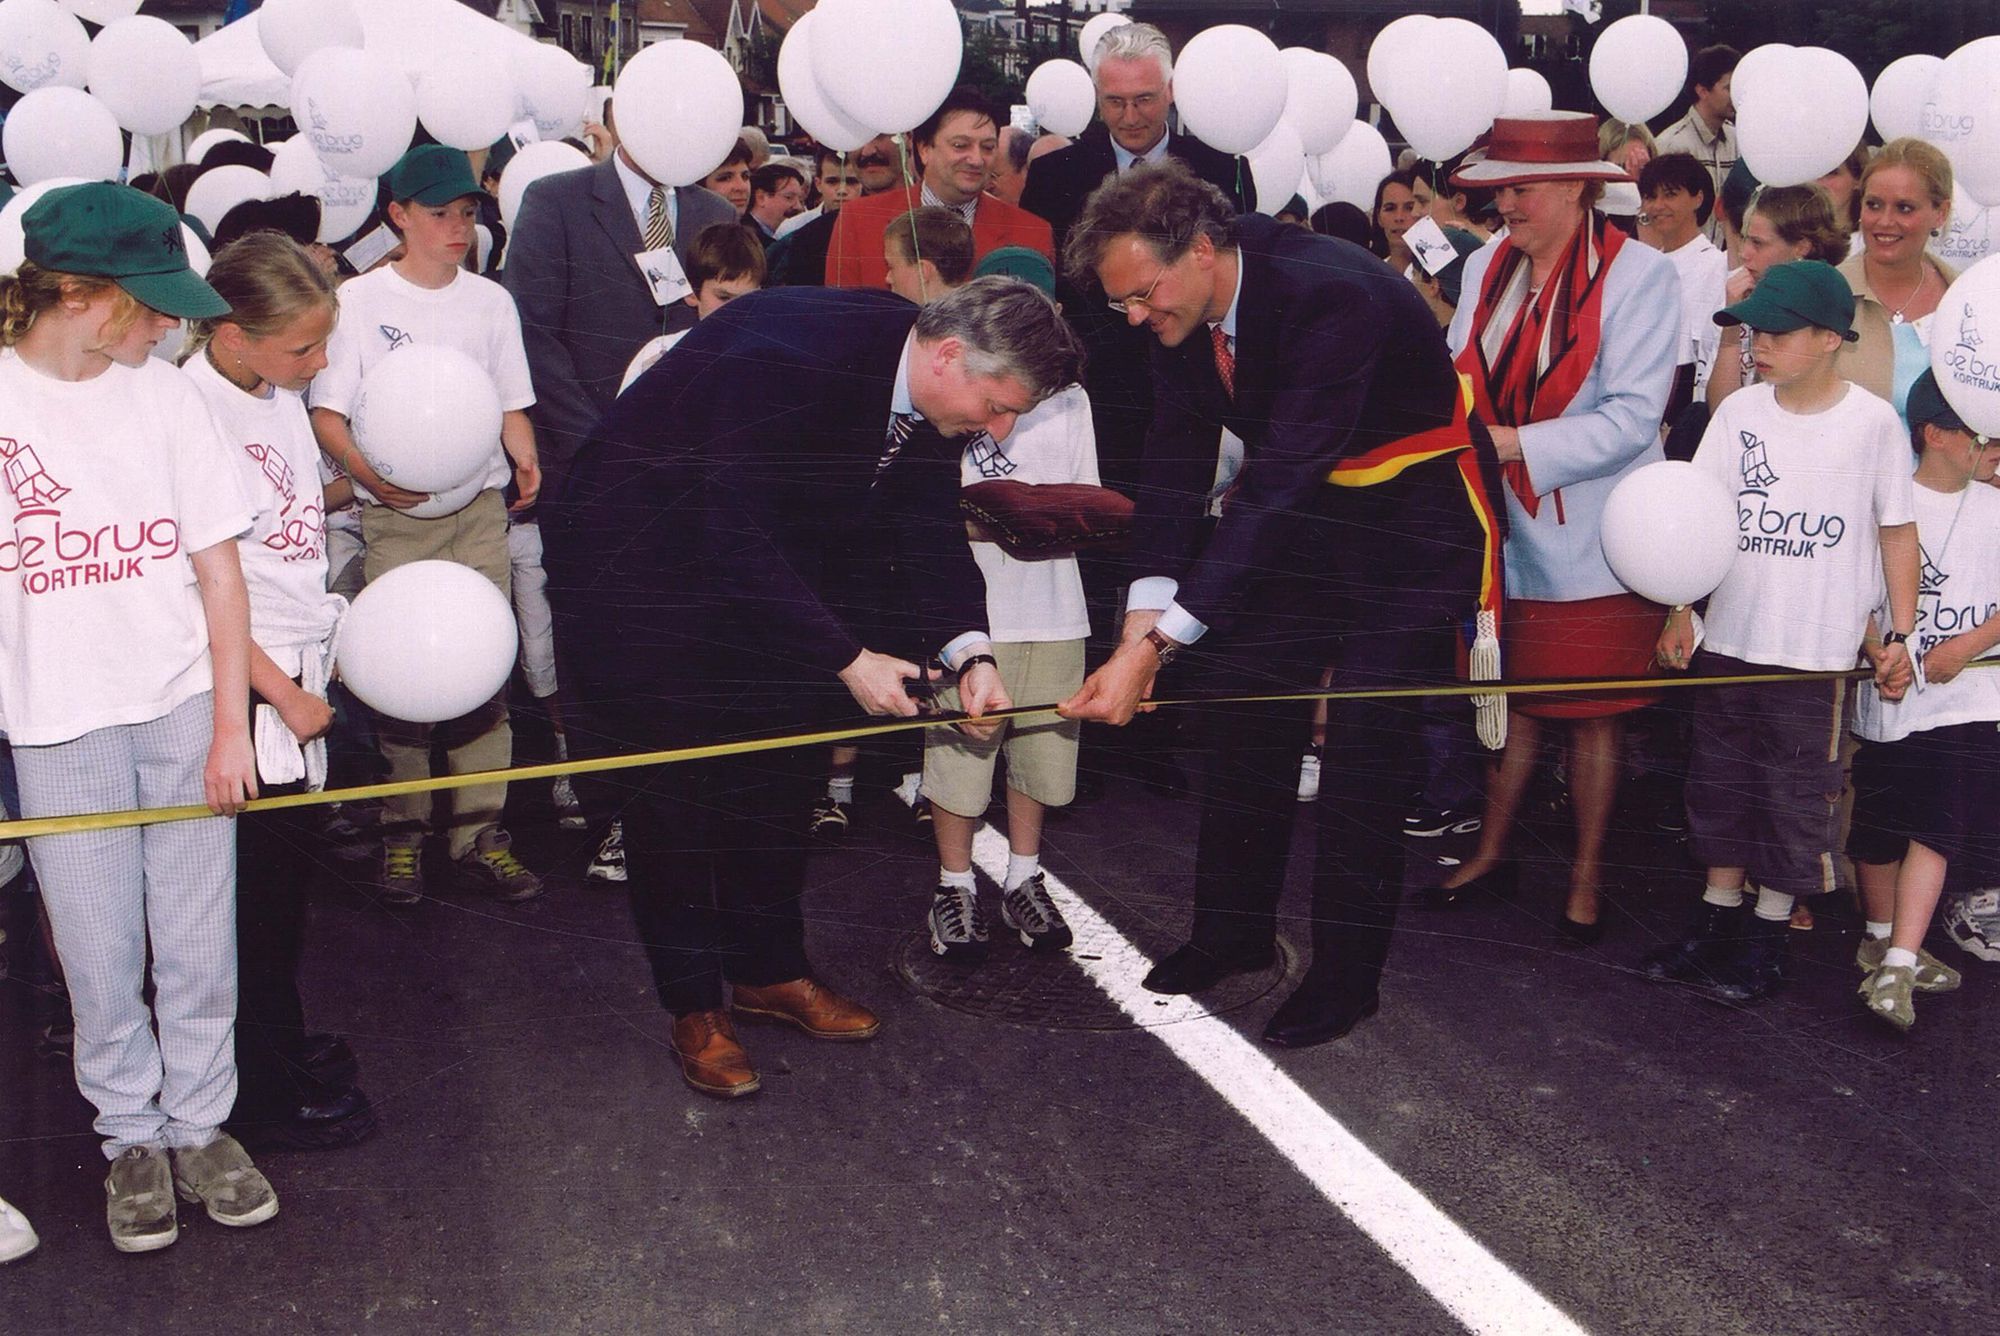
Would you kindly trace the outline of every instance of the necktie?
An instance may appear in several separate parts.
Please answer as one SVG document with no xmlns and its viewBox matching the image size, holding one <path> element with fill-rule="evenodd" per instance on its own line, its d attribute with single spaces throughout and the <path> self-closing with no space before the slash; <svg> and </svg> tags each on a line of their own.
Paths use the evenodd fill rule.
<svg viewBox="0 0 2000 1336">
<path fill-rule="evenodd" d="M 649 199 L 647 219 L 644 235 L 644 244 L 647 250 L 654 251 L 673 245 L 673 230 L 668 214 L 666 188 L 657 186 L 652 189 Z"/>
<path fill-rule="evenodd" d="M 875 472 L 874 481 L 879 482 L 880 478 L 911 438 L 918 423 L 921 419 L 919 414 L 895 412 L 892 416 L 885 438 L 884 447 Z"/>
<path fill-rule="evenodd" d="M 1226 394 L 1233 404 L 1235 394 L 1236 357 L 1229 345 L 1231 340 L 1218 323 L 1210 328 L 1216 369 Z"/>
</svg>

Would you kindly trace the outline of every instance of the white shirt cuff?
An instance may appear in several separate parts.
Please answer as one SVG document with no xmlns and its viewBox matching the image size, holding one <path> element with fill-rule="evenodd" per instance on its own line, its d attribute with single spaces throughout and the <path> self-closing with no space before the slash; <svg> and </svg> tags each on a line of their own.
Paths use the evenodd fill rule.
<svg viewBox="0 0 2000 1336">
<path fill-rule="evenodd" d="M 1155 576 L 1136 579 L 1129 587 L 1126 608 L 1126 612 L 1144 610 L 1163 611 L 1172 604 L 1178 589 L 1178 581 L 1170 577 Z"/>
<path fill-rule="evenodd" d="M 1204 636 L 1208 628 L 1175 602 L 1163 610 L 1155 628 L 1163 635 L 1182 645 L 1192 644 Z"/>
<path fill-rule="evenodd" d="M 990 635 L 984 631 L 971 631 L 962 634 L 946 644 L 941 653 L 941 663 L 956 673 L 961 658 L 977 652 L 991 652 Z"/>
</svg>

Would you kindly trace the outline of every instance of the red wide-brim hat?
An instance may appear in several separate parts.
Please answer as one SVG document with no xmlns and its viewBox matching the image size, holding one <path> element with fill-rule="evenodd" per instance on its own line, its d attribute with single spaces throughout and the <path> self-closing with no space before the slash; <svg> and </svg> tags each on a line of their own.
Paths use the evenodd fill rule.
<svg viewBox="0 0 2000 1336">
<path fill-rule="evenodd" d="M 1492 188 L 1538 180 L 1590 180 L 1627 183 L 1634 179 L 1623 169 L 1598 157 L 1597 119 L 1588 113 L 1559 111 L 1496 119 L 1483 158 L 1465 163 L 1451 178 L 1452 184 Z"/>
</svg>

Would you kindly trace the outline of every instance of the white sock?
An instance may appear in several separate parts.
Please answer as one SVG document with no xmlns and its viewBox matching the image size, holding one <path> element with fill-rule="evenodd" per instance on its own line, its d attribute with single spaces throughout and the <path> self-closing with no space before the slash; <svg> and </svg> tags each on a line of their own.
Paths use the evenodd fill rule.
<svg viewBox="0 0 2000 1336">
<path fill-rule="evenodd" d="M 1883 963 L 1884 967 L 1898 966 L 1914 969 L 1919 961 L 1915 951 L 1891 946 L 1886 950 Z"/>
<path fill-rule="evenodd" d="M 1877 940 L 1887 939 L 1891 934 L 1892 924 L 1888 922 L 1867 921 L 1865 925 L 1865 933 L 1869 938 Z"/>
<path fill-rule="evenodd" d="M 1039 873 L 1039 854 L 1022 855 L 1010 852 L 1004 887 L 1010 890 L 1022 884 Z"/>
<path fill-rule="evenodd" d="M 1766 921 L 1777 922 L 1789 920 L 1795 900 L 1794 896 L 1774 891 L 1767 887 L 1759 887 L 1754 913 L 1757 917 Z"/>
<path fill-rule="evenodd" d="M 941 867 L 939 877 L 940 885 L 967 891 L 976 890 L 976 878 L 973 870 L 969 868 L 961 873 Z"/>
<path fill-rule="evenodd" d="M 1704 889 L 1703 902 L 1725 908 L 1738 908 L 1744 903 L 1745 895 L 1741 888 L 1728 889 L 1709 885 Z"/>
<path fill-rule="evenodd" d="M 852 804 L 854 797 L 855 781 L 852 776 L 830 778 L 826 792 L 829 799 L 842 804 Z"/>
</svg>

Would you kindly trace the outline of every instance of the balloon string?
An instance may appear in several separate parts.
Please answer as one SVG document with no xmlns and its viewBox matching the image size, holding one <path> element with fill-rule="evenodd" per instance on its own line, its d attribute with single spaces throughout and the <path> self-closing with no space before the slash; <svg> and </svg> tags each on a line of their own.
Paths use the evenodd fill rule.
<svg viewBox="0 0 2000 1336">
<path fill-rule="evenodd" d="M 959 712 L 944 713 L 762 738 L 745 738 L 683 747 L 261 798 L 249 802 L 243 810 L 249 813 L 427 793 L 485 785 L 610 772 L 857 741 L 965 723 L 971 717 Z M 1707 677 L 1584 679 L 1440 686 L 1314 690 L 1260 694 L 1173 698 L 1148 703 L 1153 708 L 1375 700 L 1451 699 L 1499 695 L 1624 693 L 1790 682 L 1850 681 L 1871 678 L 1872 669 L 1807 672 L 1786 671 Z M 0 841 L 200 819 L 215 815 L 205 806 L 193 805 L 0 821 Z M 1035 717 L 1058 717 L 1053 706 L 1023 706 L 986 714 L 979 723 Z M 2000 659 L 1974 661 L 1966 670 L 2000 667 Z"/>
</svg>

